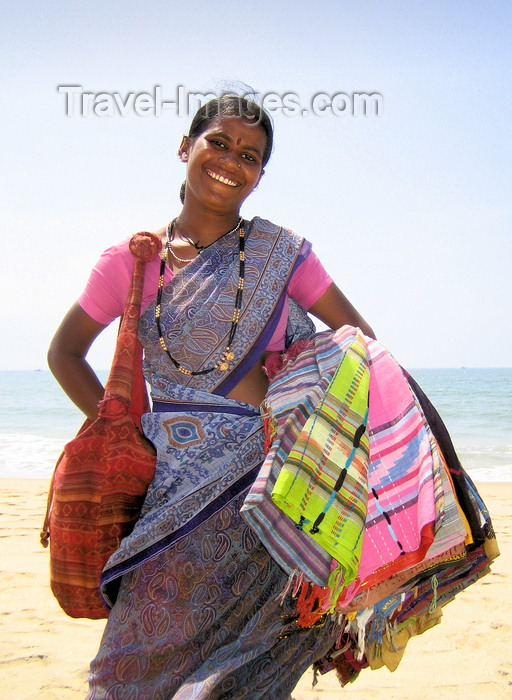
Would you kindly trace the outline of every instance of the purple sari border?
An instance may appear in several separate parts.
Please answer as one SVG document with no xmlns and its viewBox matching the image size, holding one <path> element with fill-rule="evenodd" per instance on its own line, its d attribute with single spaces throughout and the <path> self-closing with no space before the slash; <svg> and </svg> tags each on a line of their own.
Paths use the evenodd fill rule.
<svg viewBox="0 0 512 700">
<path fill-rule="evenodd" d="M 124 561 L 120 564 L 102 573 L 100 581 L 100 592 L 105 603 L 110 610 L 117 596 L 119 578 L 154 556 L 159 554 L 192 532 L 204 522 L 217 513 L 241 493 L 250 489 L 258 475 L 261 465 L 257 465 L 245 474 L 190 520 L 181 527 L 147 549 Z M 113 596 L 109 591 L 111 587 Z"/>
<path fill-rule="evenodd" d="M 304 262 L 311 252 L 312 245 L 309 241 L 304 240 L 301 246 L 296 259 L 290 270 L 287 281 L 282 290 L 277 303 L 267 323 L 258 337 L 238 366 L 234 369 L 224 381 L 220 383 L 213 392 L 215 394 L 225 396 L 233 389 L 262 355 L 271 339 L 279 322 L 284 305 L 289 282 L 292 276 L 303 261 Z"/>
<path fill-rule="evenodd" d="M 251 417 L 260 416 L 260 411 L 255 406 L 253 410 L 239 406 L 218 405 L 205 403 L 201 404 L 182 402 L 178 403 L 154 400 L 152 407 L 153 412 L 186 412 L 197 413 L 201 412 L 208 413 L 224 413 Z"/>
</svg>

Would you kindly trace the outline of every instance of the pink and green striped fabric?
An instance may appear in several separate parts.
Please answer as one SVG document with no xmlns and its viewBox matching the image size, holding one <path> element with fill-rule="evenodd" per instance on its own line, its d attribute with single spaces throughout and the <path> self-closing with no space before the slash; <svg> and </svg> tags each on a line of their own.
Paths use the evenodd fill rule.
<svg viewBox="0 0 512 700">
<path fill-rule="evenodd" d="M 346 582 L 352 581 L 357 574 L 362 547 L 367 501 L 367 481 L 369 446 L 367 430 L 368 408 L 369 366 L 364 337 L 358 332 L 347 347 L 343 357 L 323 397 L 305 423 L 281 468 L 272 492 L 273 502 L 296 523 L 297 528 L 308 535 L 342 565 Z"/>
<path fill-rule="evenodd" d="M 398 363 L 379 342 L 363 337 L 357 329 L 346 326 L 336 331 L 328 331 L 315 335 L 310 344 L 287 362 L 271 382 L 267 398 L 267 408 L 276 426 L 276 435 L 259 475 L 247 497 L 242 510 L 243 517 L 254 529 L 274 558 L 289 574 L 301 573 L 305 579 L 320 586 L 327 586 L 333 569 L 341 562 L 342 572 L 341 585 L 346 586 L 354 579 L 346 604 L 358 593 L 423 560 L 446 516 L 443 481 L 441 475 L 442 464 L 432 448 L 432 435 L 422 412 Z M 318 423 L 318 417 L 331 402 L 337 401 L 345 413 L 350 409 L 346 394 L 336 388 L 341 375 L 346 374 L 342 381 L 345 388 L 354 378 L 355 365 L 343 361 L 360 345 L 365 348 L 369 373 L 369 406 L 368 419 L 369 459 L 365 475 L 363 469 L 356 474 L 357 487 L 350 487 L 357 495 L 350 504 L 351 493 L 342 494 L 339 503 L 330 502 L 329 489 L 336 480 L 334 473 L 317 488 L 313 486 L 314 464 L 326 458 L 320 456 L 322 442 L 327 445 L 320 432 L 312 436 L 309 431 Z M 329 524 L 327 541 L 313 538 L 299 518 L 311 519 L 300 511 L 304 498 L 311 498 L 311 491 L 315 491 L 316 513 L 329 503 L 333 509 Z M 343 536 L 335 543 L 333 524 L 343 511 Z M 331 419 L 323 426 L 324 438 L 333 426 L 346 430 L 343 415 L 339 421 Z M 436 548 L 436 554 L 462 538 L 460 526 L 458 533 Z M 339 476 L 346 467 L 345 453 L 337 467 Z M 292 517 L 284 517 L 283 512 L 292 512 Z"/>
</svg>

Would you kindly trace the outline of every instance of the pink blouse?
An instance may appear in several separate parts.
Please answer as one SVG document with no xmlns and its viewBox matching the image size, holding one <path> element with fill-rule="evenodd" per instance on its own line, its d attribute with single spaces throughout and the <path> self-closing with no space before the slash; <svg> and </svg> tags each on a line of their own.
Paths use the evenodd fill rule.
<svg viewBox="0 0 512 700">
<path fill-rule="evenodd" d="M 94 320 L 106 326 L 123 313 L 134 266 L 134 258 L 128 249 L 128 239 L 107 249 L 101 256 L 91 273 L 83 293 L 78 300 L 79 305 Z M 268 351 L 276 351 L 284 349 L 285 336 L 288 314 L 288 297 L 292 298 L 307 310 L 321 298 L 333 281 L 312 250 L 308 256 L 295 271 L 290 280 L 283 310 L 277 327 L 267 348 Z M 141 311 L 148 307 L 156 297 L 160 265 L 160 256 L 146 264 Z M 164 278 L 165 285 L 174 277 L 173 271 L 166 266 Z"/>
</svg>

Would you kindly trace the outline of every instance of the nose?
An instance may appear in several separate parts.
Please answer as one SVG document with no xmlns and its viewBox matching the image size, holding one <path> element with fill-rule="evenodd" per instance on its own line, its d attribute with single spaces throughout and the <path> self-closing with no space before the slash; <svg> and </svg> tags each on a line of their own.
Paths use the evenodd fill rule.
<svg viewBox="0 0 512 700">
<path fill-rule="evenodd" d="M 223 152 L 219 159 L 224 167 L 232 172 L 237 172 L 241 167 L 241 165 L 237 154 L 233 150 Z"/>
</svg>

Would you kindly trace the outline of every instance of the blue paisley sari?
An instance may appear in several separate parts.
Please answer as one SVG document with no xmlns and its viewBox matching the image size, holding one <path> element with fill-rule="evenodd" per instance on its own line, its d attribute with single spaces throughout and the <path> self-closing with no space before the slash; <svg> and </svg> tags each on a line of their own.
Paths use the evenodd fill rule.
<svg viewBox="0 0 512 700">
<path fill-rule="evenodd" d="M 330 649 L 338 631 L 332 620 L 313 629 L 297 629 L 288 619 L 291 612 L 280 598 L 289 576 L 278 566 L 240 515 L 241 507 L 265 457 L 262 419 L 257 408 L 225 397 L 261 356 L 274 332 L 284 306 L 287 286 L 295 268 L 309 255 L 310 245 L 306 241 L 261 219 L 254 219 L 246 229 L 245 257 L 246 267 L 242 312 L 233 348 L 236 357 L 230 373 L 216 371 L 200 376 L 187 376 L 178 372 L 160 346 L 154 320 L 154 304 L 145 311 L 140 321 L 140 338 L 145 350 L 145 373 L 152 390 L 153 412 L 142 416 L 143 430 L 157 450 L 156 476 L 150 486 L 139 523 L 108 562 L 102 577 L 102 594 L 112 608 L 98 655 L 91 666 L 89 699 L 112 698 L 127 700 L 213 698 L 287 699 L 304 671 Z M 176 275 L 163 290 L 161 322 L 169 351 L 193 371 L 209 367 L 219 359 L 227 343 L 238 278 L 237 232 L 222 237 Z M 310 336 L 314 328 L 301 310 L 291 303 L 287 342 Z"/>
</svg>

